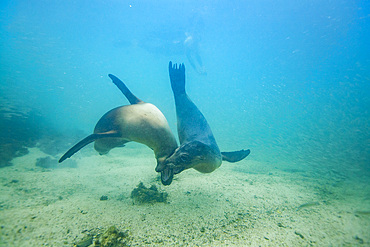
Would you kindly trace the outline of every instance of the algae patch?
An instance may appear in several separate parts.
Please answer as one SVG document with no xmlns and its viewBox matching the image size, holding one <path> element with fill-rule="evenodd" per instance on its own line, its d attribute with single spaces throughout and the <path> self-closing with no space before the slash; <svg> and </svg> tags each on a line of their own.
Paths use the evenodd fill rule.
<svg viewBox="0 0 370 247">
<path fill-rule="evenodd" d="M 110 226 L 104 233 L 96 234 L 92 234 L 85 237 L 78 242 L 73 245 L 73 246 L 80 247 L 86 247 L 90 246 L 97 247 L 119 247 L 130 246 L 129 240 L 130 241 L 129 235 L 127 230 L 123 232 L 118 230 L 116 226 Z"/>
<path fill-rule="evenodd" d="M 109 247 L 114 246 L 119 247 L 124 246 L 128 246 L 127 237 L 128 239 L 128 231 L 122 232 L 121 232 L 114 226 L 110 226 L 107 231 L 103 233 L 95 243 L 95 246 Z"/>
<path fill-rule="evenodd" d="M 166 202 L 167 202 L 168 193 L 164 192 L 159 192 L 157 186 L 153 185 L 149 188 L 147 188 L 141 181 L 138 186 L 131 193 L 131 197 L 134 201 L 135 202 L 143 204 L 144 203 Z"/>
</svg>

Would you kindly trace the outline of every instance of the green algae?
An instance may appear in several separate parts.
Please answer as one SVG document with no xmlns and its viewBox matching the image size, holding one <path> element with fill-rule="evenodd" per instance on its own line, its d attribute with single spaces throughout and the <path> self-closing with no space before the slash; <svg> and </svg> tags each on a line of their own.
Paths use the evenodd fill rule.
<svg viewBox="0 0 370 247">
<path fill-rule="evenodd" d="M 164 192 L 159 192 L 157 186 L 153 185 L 149 188 L 147 188 L 141 181 L 138 186 L 131 193 L 131 197 L 134 201 L 135 202 L 142 204 L 147 203 L 166 202 L 167 202 L 168 193 Z"/>
</svg>

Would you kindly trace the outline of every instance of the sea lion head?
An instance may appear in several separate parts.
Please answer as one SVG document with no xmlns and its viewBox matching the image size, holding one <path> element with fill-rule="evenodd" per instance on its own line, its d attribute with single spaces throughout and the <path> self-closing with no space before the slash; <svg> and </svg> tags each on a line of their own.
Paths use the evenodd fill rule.
<svg viewBox="0 0 370 247">
<path fill-rule="evenodd" d="M 161 174 L 161 181 L 163 185 L 170 185 L 172 182 L 174 173 L 173 172 L 173 168 L 172 166 L 168 166 L 166 165 L 166 161 L 164 158 L 160 158 L 158 159 L 157 160 L 157 165 L 155 169 L 156 172 L 160 172 Z"/>
<path fill-rule="evenodd" d="M 213 163 L 215 155 L 211 148 L 207 145 L 201 142 L 197 141 L 188 142 L 184 143 L 179 147 L 175 151 L 171 156 L 167 158 L 165 164 L 167 169 L 172 169 L 173 174 L 177 174 L 185 170 L 190 168 L 194 168 L 198 170 L 202 170 L 200 168 L 205 165 L 206 167 L 209 163 Z M 204 172 L 211 172 L 209 171 L 201 171 Z"/>
</svg>

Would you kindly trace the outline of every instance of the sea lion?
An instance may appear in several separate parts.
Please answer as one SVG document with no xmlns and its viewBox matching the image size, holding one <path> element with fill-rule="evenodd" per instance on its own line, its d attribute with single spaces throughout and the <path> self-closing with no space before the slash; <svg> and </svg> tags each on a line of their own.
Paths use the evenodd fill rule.
<svg viewBox="0 0 370 247">
<path fill-rule="evenodd" d="M 94 148 L 101 155 L 106 154 L 113 148 L 122 146 L 126 143 L 132 141 L 144 144 L 154 151 L 157 162 L 156 170 L 160 170 L 163 184 L 171 184 L 173 175 L 172 171 L 164 167 L 165 159 L 171 155 L 178 146 L 175 138 L 164 115 L 157 107 L 152 104 L 144 102 L 131 93 L 131 92 L 122 81 L 113 75 L 107 75 L 112 79 L 113 83 L 119 88 L 129 101 L 131 105 L 120 106 L 111 110 L 104 114 L 95 126 L 94 133 L 88 136 L 79 142 L 70 149 L 60 158 L 59 163 L 70 157 L 75 153 L 88 144 L 95 141 Z"/>
<path fill-rule="evenodd" d="M 205 118 L 194 103 L 190 99 L 186 93 L 185 88 L 185 68 L 184 64 L 176 65 L 172 66 L 172 61 L 169 64 L 169 74 L 176 107 L 178 137 L 179 135 L 180 145 L 171 156 L 167 158 L 165 164 L 170 173 L 178 174 L 179 173 L 186 169 L 193 168 L 202 173 L 210 173 L 219 167 L 223 160 L 230 162 L 237 162 L 243 159 L 249 155 L 250 150 L 243 150 L 232 152 L 220 152 L 219 148 L 214 137 L 210 127 Z"/>
</svg>

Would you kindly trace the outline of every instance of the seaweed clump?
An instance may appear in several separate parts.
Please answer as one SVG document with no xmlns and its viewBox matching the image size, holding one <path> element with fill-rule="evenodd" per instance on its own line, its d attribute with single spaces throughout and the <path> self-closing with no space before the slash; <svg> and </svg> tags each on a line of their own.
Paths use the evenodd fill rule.
<svg viewBox="0 0 370 247">
<path fill-rule="evenodd" d="M 103 233 L 96 242 L 94 246 L 109 247 L 118 247 L 129 246 L 128 242 L 129 238 L 128 231 L 122 232 L 118 230 L 115 226 L 112 226 L 108 228 L 108 230 Z"/>
<path fill-rule="evenodd" d="M 90 246 L 97 247 L 121 247 L 130 246 L 130 242 L 129 231 L 127 230 L 123 232 L 118 230 L 116 226 L 111 226 L 103 233 L 92 233 L 82 239 L 73 245 L 73 246 L 78 247 L 86 247 Z"/>
<path fill-rule="evenodd" d="M 141 203 L 139 204 L 148 203 L 163 202 L 167 202 L 168 193 L 164 192 L 159 192 L 157 186 L 153 185 L 149 188 L 147 188 L 141 181 L 138 186 L 131 193 L 131 198 L 136 202 Z"/>
</svg>

